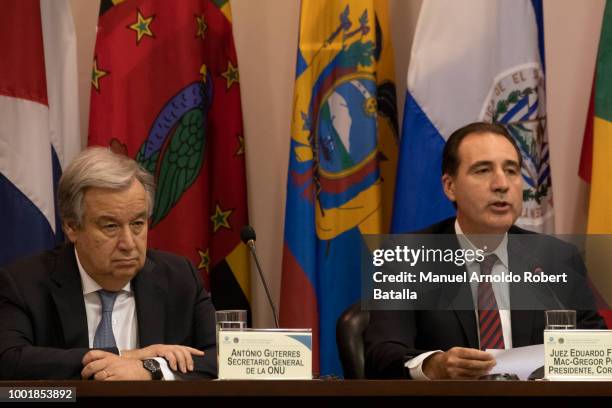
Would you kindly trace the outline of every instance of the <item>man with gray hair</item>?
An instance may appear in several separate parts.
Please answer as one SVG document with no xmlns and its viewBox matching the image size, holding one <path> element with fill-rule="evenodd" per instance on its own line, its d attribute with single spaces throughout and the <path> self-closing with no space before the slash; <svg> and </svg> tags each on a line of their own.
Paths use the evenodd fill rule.
<svg viewBox="0 0 612 408">
<path fill-rule="evenodd" d="M 84 151 L 68 166 L 59 183 L 59 207 L 63 229 L 69 242 L 51 251 L 18 261 L 0 272 L 0 379 L 55 379 L 136 380 L 190 378 L 214 378 L 217 372 L 214 309 L 209 295 L 204 288 L 198 272 L 187 259 L 159 251 L 147 249 L 148 217 L 152 214 L 154 199 L 154 178 L 133 160 L 99 146 Z"/>
</svg>

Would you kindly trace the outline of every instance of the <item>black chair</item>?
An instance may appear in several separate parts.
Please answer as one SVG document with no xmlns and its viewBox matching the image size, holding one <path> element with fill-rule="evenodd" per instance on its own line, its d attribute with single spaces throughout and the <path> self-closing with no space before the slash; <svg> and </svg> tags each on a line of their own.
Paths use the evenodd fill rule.
<svg viewBox="0 0 612 408">
<path fill-rule="evenodd" d="M 365 362 L 363 334 L 369 323 L 370 315 L 368 311 L 361 311 L 361 302 L 357 302 L 344 311 L 337 321 L 336 332 L 336 337 L 337 345 L 345 379 L 365 379 Z"/>
</svg>

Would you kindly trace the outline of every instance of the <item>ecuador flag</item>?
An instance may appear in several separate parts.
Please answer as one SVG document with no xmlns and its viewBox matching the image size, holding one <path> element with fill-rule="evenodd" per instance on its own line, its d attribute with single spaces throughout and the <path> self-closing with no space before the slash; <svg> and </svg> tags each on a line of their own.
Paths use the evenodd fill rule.
<svg viewBox="0 0 612 408">
<path fill-rule="evenodd" d="M 280 319 L 282 327 L 304 327 L 313 329 L 314 351 L 314 370 L 326 375 L 342 373 L 336 346 L 336 321 L 342 311 L 360 298 L 360 251 L 364 246 L 362 235 L 388 232 L 397 150 L 397 122 L 393 62 L 386 1 L 362 0 L 325 1 L 302 0 L 294 98 L 286 208 Z"/>
</svg>

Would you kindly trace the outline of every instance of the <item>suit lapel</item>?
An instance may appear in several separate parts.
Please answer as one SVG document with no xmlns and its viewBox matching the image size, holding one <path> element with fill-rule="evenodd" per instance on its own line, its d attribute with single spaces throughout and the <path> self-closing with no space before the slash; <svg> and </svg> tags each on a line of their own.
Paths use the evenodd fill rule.
<svg viewBox="0 0 612 408">
<path fill-rule="evenodd" d="M 521 283 L 510 283 L 510 306 L 515 309 L 511 311 L 511 319 L 512 339 L 513 347 L 519 347 L 533 344 L 532 337 L 536 323 L 536 311 L 527 309 L 529 305 L 538 303 L 537 295 L 529 284 Z M 533 271 L 537 265 L 535 259 L 530 255 L 533 249 L 525 248 L 522 242 L 521 236 L 526 234 L 516 233 L 511 230 L 508 236 L 508 244 L 509 268 L 511 272 L 521 274 L 526 271 Z"/>
<path fill-rule="evenodd" d="M 534 333 L 541 333 L 544 326 L 544 313 L 540 310 L 526 310 L 529 305 L 537 306 L 542 296 L 551 296 L 537 290 L 537 287 L 527 287 L 520 285 L 510 284 L 510 306 L 520 304 L 523 310 L 511 310 L 511 320 L 513 347 L 519 347 L 542 342 L 541 335 L 534 337 Z M 535 267 L 542 266 L 537 263 L 537 259 L 530 255 L 534 250 L 522 247 L 521 236 L 527 234 L 522 230 L 513 226 L 509 229 L 508 241 L 509 270 L 515 273 L 522 273 L 526 271 L 534 271 Z M 478 348 L 478 341 L 475 315 L 473 310 L 457 310 L 453 310 L 461 325 L 470 347 Z M 451 218 L 439 224 L 436 229 L 428 232 L 442 234 L 456 234 L 454 227 L 455 218 Z M 526 296 L 534 298 L 525 300 Z"/>
<path fill-rule="evenodd" d="M 464 334 L 468 341 L 468 347 L 478 349 L 479 347 L 477 331 L 476 325 L 475 312 L 472 310 L 454 310 L 455 313 L 463 328 Z"/>
<path fill-rule="evenodd" d="M 168 283 L 164 277 L 158 273 L 158 268 L 154 262 L 149 258 L 147 258 L 145 265 L 132 281 L 133 289 L 135 293 L 136 307 L 138 319 L 138 330 L 140 347 L 145 347 L 152 344 L 165 343 L 165 308 Z"/>
<path fill-rule="evenodd" d="M 456 317 L 460 323 L 462 328 L 469 347 L 474 348 L 478 348 L 479 346 L 475 314 L 472 306 L 470 310 L 464 309 L 465 303 L 469 298 L 472 302 L 468 304 L 473 306 L 473 301 L 470 286 L 469 284 L 460 284 L 458 285 L 453 285 L 453 292 L 452 296 L 459 299 L 460 308 L 454 308 L 453 310 Z M 451 241 L 454 246 L 453 250 L 460 248 L 459 243 L 456 237 L 456 232 L 454 227 L 455 219 L 453 218 L 445 223 L 441 231 L 442 234 L 454 235 L 455 239 Z M 457 266 L 458 272 L 465 270 Z"/>
<path fill-rule="evenodd" d="M 89 348 L 89 343 L 87 321 L 81 281 L 74 253 L 74 247 L 68 244 L 59 250 L 57 260 L 51 275 L 50 292 L 56 307 L 64 338 L 66 348 Z"/>
</svg>

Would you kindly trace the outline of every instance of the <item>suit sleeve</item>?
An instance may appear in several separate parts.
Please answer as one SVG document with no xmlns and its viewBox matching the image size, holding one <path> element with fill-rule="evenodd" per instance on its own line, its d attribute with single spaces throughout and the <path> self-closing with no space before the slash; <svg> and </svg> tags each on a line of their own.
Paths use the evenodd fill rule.
<svg viewBox="0 0 612 408">
<path fill-rule="evenodd" d="M 35 341 L 30 314 L 23 298 L 10 274 L 5 271 L 0 270 L 0 379 L 25 379 L 80 379 L 80 373 L 82 369 L 81 359 L 90 350 L 86 348 L 67 349 L 39 346 L 34 346 Z"/>
<path fill-rule="evenodd" d="M 409 371 L 404 367 L 407 361 L 429 350 L 418 350 L 415 346 L 416 330 L 415 311 L 370 311 L 370 323 L 364 335 L 365 345 L 365 369 L 367 378 L 381 378 L 388 379 L 409 377 Z"/>
<path fill-rule="evenodd" d="M 572 269 L 575 273 L 573 278 L 577 281 L 572 284 L 573 290 L 569 302 L 579 306 L 576 313 L 577 329 L 606 329 L 606 325 L 602 317 L 597 312 L 592 290 L 588 282 L 587 270 L 585 265 L 577 250 L 574 250 L 571 259 Z"/>
<path fill-rule="evenodd" d="M 197 289 L 194 301 L 193 326 L 193 345 L 188 345 L 205 352 L 205 356 L 194 356 L 194 371 L 186 374 L 174 371 L 175 376 L 184 380 L 217 378 L 217 362 L 216 341 L 215 310 L 209 293 L 205 290 L 199 273 L 188 260 L 185 259 Z"/>
</svg>

